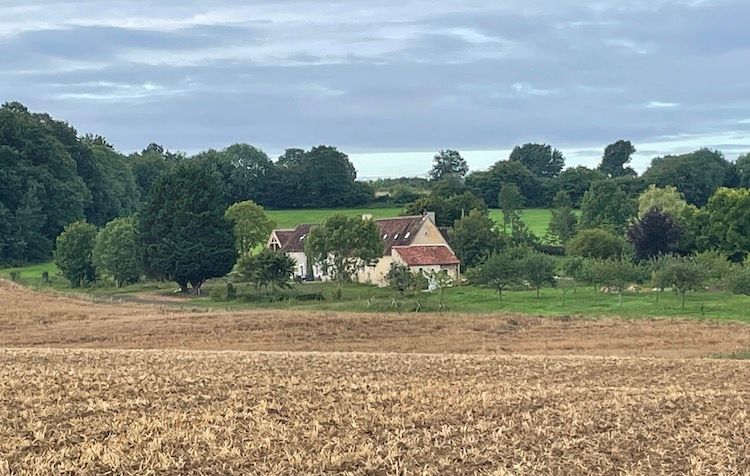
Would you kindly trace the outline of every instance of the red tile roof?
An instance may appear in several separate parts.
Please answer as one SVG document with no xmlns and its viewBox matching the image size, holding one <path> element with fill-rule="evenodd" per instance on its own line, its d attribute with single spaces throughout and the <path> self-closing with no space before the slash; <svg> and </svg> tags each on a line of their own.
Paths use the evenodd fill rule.
<svg viewBox="0 0 750 476">
<path fill-rule="evenodd" d="M 441 245 L 428 245 L 420 246 L 396 246 L 392 248 L 404 261 L 407 265 L 412 266 L 449 265 L 459 265 L 460 261 L 449 247 Z"/>
</svg>

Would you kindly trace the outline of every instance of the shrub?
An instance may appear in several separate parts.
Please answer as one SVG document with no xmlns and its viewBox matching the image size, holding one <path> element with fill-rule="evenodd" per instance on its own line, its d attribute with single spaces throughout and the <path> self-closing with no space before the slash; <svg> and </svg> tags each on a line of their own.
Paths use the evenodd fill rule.
<svg viewBox="0 0 750 476">
<path fill-rule="evenodd" d="M 93 262 L 100 277 L 105 276 L 113 279 L 118 288 L 125 284 L 137 282 L 143 273 L 142 257 L 138 235 L 137 224 L 134 218 L 119 218 L 108 223 L 97 235 L 92 256 Z"/>
<path fill-rule="evenodd" d="M 746 266 L 737 272 L 732 278 L 730 284 L 730 288 L 733 293 L 738 294 L 744 294 L 750 296 L 750 267 Z"/>
<path fill-rule="evenodd" d="M 622 257 L 626 249 L 626 241 L 622 238 L 607 230 L 594 228 L 579 231 L 566 246 L 566 253 L 570 256 L 574 256 L 599 259 L 613 259 Z"/>
<path fill-rule="evenodd" d="M 66 226 L 63 232 L 57 237 L 54 255 L 55 262 L 64 277 L 70 282 L 72 287 L 78 287 L 95 281 L 95 269 L 92 256 L 97 233 L 96 227 L 84 221 L 77 221 Z"/>
</svg>

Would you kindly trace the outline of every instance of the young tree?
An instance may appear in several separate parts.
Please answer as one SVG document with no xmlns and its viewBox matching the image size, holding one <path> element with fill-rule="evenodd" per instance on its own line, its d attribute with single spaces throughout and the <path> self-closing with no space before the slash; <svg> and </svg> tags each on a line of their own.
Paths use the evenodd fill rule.
<svg viewBox="0 0 750 476">
<path fill-rule="evenodd" d="M 467 173 L 469 169 L 465 160 L 458 151 L 447 149 L 449 150 L 441 150 L 434 156 L 432 169 L 429 174 L 432 181 L 438 181 L 448 174 L 454 174 L 460 177 L 464 177 Z"/>
<path fill-rule="evenodd" d="M 233 226 L 235 241 L 235 248 L 240 256 L 251 254 L 258 245 L 265 243 L 274 226 L 274 222 L 267 217 L 262 207 L 251 201 L 243 201 L 231 205 L 227 210 L 225 214 L 226 218 L 232 222 Z"/>
<path fill-rule="evenodd" d="M 625 240 L 607 230 L 593 228 L 593 229 L 580 230 L 568 243 L 566 247 L 566 254 L 570 256 L 577 256 L 587 258 L 603 259 L 620 258 L 624 253 L 627 245 Z"/>
<path fill-rule="evenodd" d="M 733 277 L 730 283 L 730 287 L 731 291 L 735 294 L 742 294 L 750 296 L 750 267 L 745 266 L 745 267 L 737 271 Z"/>
<path fill-rule="evenodd" d="M 143 248 L 146 273 L 173 280 L 179 285 L 182 292 L 188 292 L 188 282 L 196 294 L 200 294 L 202 284 L 209 278 L 225 276 L 236 262 L 232 225 L 225 217 L 224 197 L 217 178 L 197 163 L 186 161 L 178 165 L 172 170 L 163 174 L 153 186 L 144 206 L 140 219 L 140 234 Z"/>
<path fill-rule="evenodd" d="M 675 251 L 677 244 L 682 236 L 682 227 L 676 219 L 657 208 L 653 208 L 642 217 L 633 221 L 627 231 L 627 239 L 634 247 L 636 261 L 643 261 L 662 254 L 669 254 Z"/>
<path fill-rule="evenodd" d="M 338 284 L 337 292 L 340 296 L 343 283 L 349 281 L 358 269 L 375 262 L 383 256 L 383 243 L 378 229 L 374 221 L 357 218 L 351 218 L 341 215 L 332 215 L 322 224 L 311 231 L 305 242 L 305 251 L 314 263 L 320 264 L 327 273 L 332 275 Z"/>
<path fill-rule="evenodd" d="M 521 261 L 522 275 L 525 280 L 536 290 L 536 294 L 537 300 L 540 296 L 540 290 L 545 284 L 554 285 L 555 281 L 555 262 L 553 258 L 543 253 L 537 252 L 531 252 Z"/>
<path fill-rule="evenodd" d="M 611 179 L 592 183 L 591 188 L 584 195 L 581 208 L 582 213 L 580 223 L 581 228 L 609 228 L 618 233 L 622 233 L 630 219 L 636 215 L 635 204 L 621 188 Z"/>
<path fill-rule="evenodd" d="M 116 219 L 110 222 L 98 233 L 93 251 L 93 262 L 99 275 L 112 278 L 118 288 L 126 284 L 137 282 L 143 273 L 142 254 L 140 250 L 140 243 L 138 233 L 138 224 L 134 217 Z"/>
<path fill-rule="evenodd" d="M 630 141 L 622 140 L 618 141 L 606 147 L 600 164 L 598 169 L 609 177 L 618 177 L 630 175 L 636 175 L 635 171 L 629 167 L 624 166 L 630 162 L 632 155 L 637 151 Z"/>
<path fill-rule="evenodd" d="M 518 186 L 512 183 L 510 184 L 506 184 L 501 187 L 498 198 L 499 205 L 503 214 L 503 231 L 507 233 L 507 226 L 509 225 L 513 226 L 516 221 L 520 220 L 520 210 L 524 205 L 524 198 Z"/>
<path fill-rule="evenodd" d="M 470 275 L 470 281 L 474 284 L 485 286 L 493 289 L 497 292 L 499 301 L 502 301 L 502 291 L 510 286 L 520 283 L 523 277 L 522 263 L 529 250 L 525 248 L 512 247 L 504 249 L 489 256 L 483 264 L 475 272 Z"/>
<path fill-rule="evenodd" d="M 246 254 L 241 257 L 238 262 L 236 268 L 237 273 L 241 280 L 251 282 L 258 288 L 266 288 L 270 287 L 275 292 L 277 288 L 291 288 L 289 282 L 293 274 L 296 263 L 294 259 L 282 252 L 266 249 L 255 255 Z"/>
<path fill-rule="evenodd" d="M 508 239 L 497 231 L 495 222 L 487 214 L 474 209 L 469 215 L 457 221 L 449 233 L 449 238 L 451 245 L 464 266 L 468 268 L 475 267 L 490 255 L 504 246 Z"/>
<path fill-rule="evenodd" d="M 78 287 L 94 281 L 96 276 L 92 256 L 97 233 L 96 227 L 84 221 L 77 221 L 66 226 L 56 241 L 54 256 L 55 263 L 65 278 L 69 280 L 72 287 Z"/>
<path fill-rule="evenodd" d="M 594 268 L 594 273 L 598 282 L 606 286 L 614 287 L 618 293 L 618 306 L 621 307 L 622 303 L 623 294 L 627 287 L 642 280 L 644 276 L 644 268 L 626 259 L 608 259 L 597 263 Z"/>
<path fill-rule="evenodd" d="M 695 291 L 699 289 L 704 285 L 707 275 L 706 271 L 697 263 L 693 259 L 680 257 L 673 257 L 666 260 L 661 268 L 656 271 L 656 280 L 666 285 L 673 288 L 679 293 L 681 300 L 681 308 L 685 309 L 685 296 L 688 291 Z"/>
<path fill-rule="evenodd" d="M 638 197 L 638 217 L 644 217 L 652 208 L 657 208 L 675 219 L 679 219 L 685 209 L 688 205 L 683 196 L 676 187 L 668 186 L 661 188 L 652 184 Z"/>
<path fill-rule="evenodd" d="M 389 285 L 392 289 L 396 290 L 403 296 L 407 290 L 411 289 L 415 285 L 415 281 L 414 277 L 407 266 L 402 265 L 392 261 L 387 277 Z"/>
<path fill-rule="evenodd" d="M 551 213 L 551 217 L 547 232 L 548 241 L 551 243 L 565 245 L 575 234 L 578 221 L 576 216 L 572 208 L 572 204 L 570 198 L 567 193 L 563 191 L 559 191 L 555 196 L 553 203 L 553 208 Z"/>
<path fill-rule="evenodd" d="M 558 150 L 546 144 L 538 144 L 528 143 L 521 146 L 516 146 L 511 153 L 509 157 L 509 161 L 520 162 L 525 166 L 536 176 L 542 178 L 552 178 L 557 176 L 563 168 L 565 160 L 562 153 Z"/>
</svg>

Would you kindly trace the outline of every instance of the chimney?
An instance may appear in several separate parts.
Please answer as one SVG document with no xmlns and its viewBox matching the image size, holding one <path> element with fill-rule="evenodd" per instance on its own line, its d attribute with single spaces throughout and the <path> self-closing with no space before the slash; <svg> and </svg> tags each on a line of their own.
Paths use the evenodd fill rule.
<svg viewBox="0 0 750 476">
<path fill-rule="evenodd" d="M 371 220 L 373 219 L 373 215 L 371 214 L 363 214 L 362 216 L 362 220 Z"/>
<path fill-rule="evenodd" d="M 434 212 L 426 212 L 425 215 L 432 223 L 436 225 L 436 213 Z"/>
</svg>

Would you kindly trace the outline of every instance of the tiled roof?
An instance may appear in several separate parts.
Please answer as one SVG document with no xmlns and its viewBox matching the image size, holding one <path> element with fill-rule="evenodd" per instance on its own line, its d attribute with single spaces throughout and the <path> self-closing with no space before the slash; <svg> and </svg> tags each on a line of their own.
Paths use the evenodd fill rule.
<svg viewBox="0 0 750 476">
<path fill-rule="evenodd" d="M 284 241 L 280 235 L 279 238 L 282 242 L 282 246 L 281 250 L 284 252 L 304 252 L 304 241 L 307 236 L 314 225 L 308 224 L 303 224 L 297 226 L 294 230 L 288 233 Z M 277 237 L 279 232 L 277 229 Z"/>
<path fill-rule="evenodd" d="M 442 245 L 420 245 L 418 246 L 406 246 L 393 248 L 406 264 L 410 266 L 450 265 L 455 265 L 460 264 L 460 261 L 449 247 Z"/>
<path fill-rule="evenodd" d="M 294 234 L 294 230 L 284 229 L 276 229 L 278 230 L 274 230 L 274 232 L 279 241 L 281 247 L 283 247 L 288 241 L 290 237 Z"/>
<path fill-rule="evenodd" d="M 424 221 L 430 219 L 425 216 L 409 216 L 376 220 L 375 222 L 380 231 L 381 238 L 384 242 L 384 256 L 391 255 L 392 248 L 396 246 L 407 246 L 411 244 L 416 236 Z"/>
</svg>

